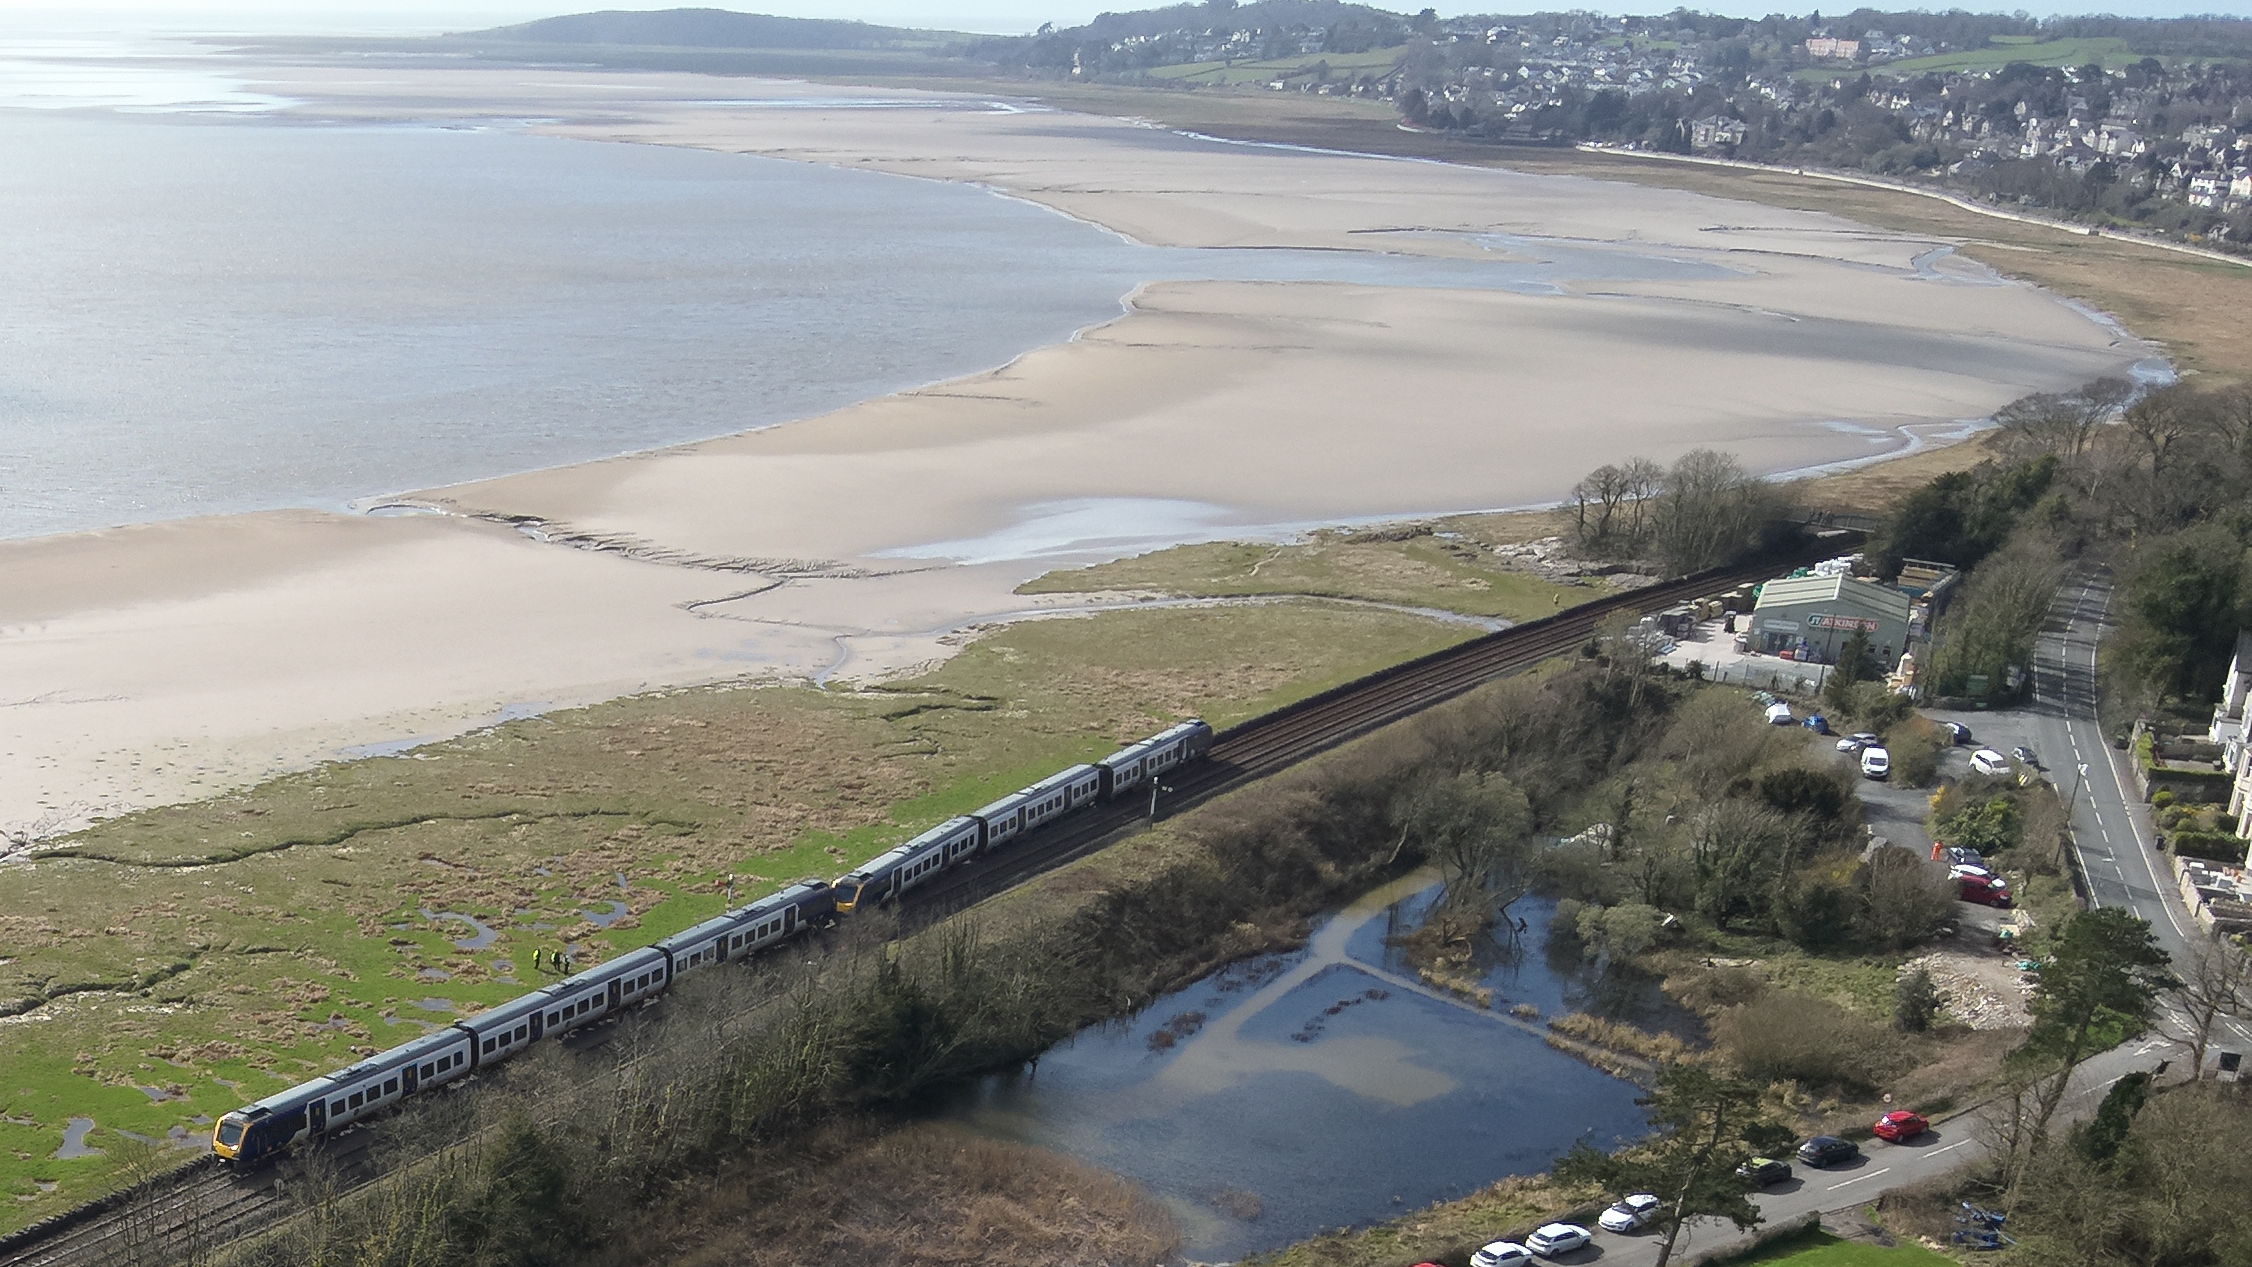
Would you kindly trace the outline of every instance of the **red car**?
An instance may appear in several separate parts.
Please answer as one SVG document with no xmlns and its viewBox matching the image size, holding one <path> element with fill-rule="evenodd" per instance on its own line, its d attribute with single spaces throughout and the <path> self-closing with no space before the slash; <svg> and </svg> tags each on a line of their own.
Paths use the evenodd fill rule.
<svg viewBox="0 0 2252 1267">
<path fill-rule="evenodd" d="M 1952 877 L 1958 881 L 1960 901 L 2008 910 L 2015 904 L 2006 880 L 1982 867 L 1960 865 L 1952 868 Z"/>
<path fill-rule="evenodd" d="M 1912 1111 L 1898 1110 L 1887 1113 L 1875 1122 L 1872 1129 L 1877 1137 L 1892 1142 L 1902 1142 L 1919 1136 L 1929 1129 L 1929 1122 L 1922 1116 Z"/>
</svg>

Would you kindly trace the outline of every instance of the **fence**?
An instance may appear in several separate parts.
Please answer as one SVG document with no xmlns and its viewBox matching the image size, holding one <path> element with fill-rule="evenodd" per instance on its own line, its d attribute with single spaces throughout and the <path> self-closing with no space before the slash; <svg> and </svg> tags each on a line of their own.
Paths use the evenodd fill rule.
<svg viewBox="0 0 2252 1267">
<path fill-rule="evenodd" d="M 1789 661 L 1755 664 L 1743 660 L 1704 666 L 1705 679 L 1709 681 L 1792 695 L 1811 695 L 1819 691 L 1830 669 L 1827 665 Z"/>
</svg>

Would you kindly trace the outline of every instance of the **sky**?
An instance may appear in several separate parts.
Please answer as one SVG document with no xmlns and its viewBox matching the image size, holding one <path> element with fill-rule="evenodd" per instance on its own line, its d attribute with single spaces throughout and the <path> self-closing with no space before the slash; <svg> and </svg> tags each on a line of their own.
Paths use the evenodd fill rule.
<svg viewBox="0 0 2252 1267">
<path fill-rule="evenodd" d="M 0 0 L 0 20 L 16 28 L 230 31 L 421 32 L 474 29 L 557 14 L 603 8 L 653 9 L 695 5 L 803 17 L 852 18 L 881 24 L 998 33 L 1022 33 L 1050 20 L 1061 28 L 1083 23 L 1101 11 L 1156 7 L 1161 0 L 739 0 L 99 0 L 61 5 L 52 0 Z M 2030 0 L 1958 0 L 1961 7 L 1980 11 L 2022 8 L 2037 15 L 2099 11 L 2131 16 L 2178 16 L 2190 12 L 2252 16 L 2252 0 L 2104 0 L 2087 6 Z M 1519 0 L 1515 3 L 1434 4 L 1442 15 L 1577 8 L 1614 12 L 1655 12 L 1675 8 L 1675 0 L 1609 6 L 1578 0 Z M 1764 0 L 1715 0 L 1690 7 L 1745 16 L 1777 11 L 1800 12 L 1815 5 Z M 1912 7 L 1900 0 L 1868 0 L 1870 8 Z M 1397 10 L 1423 6 L 1415 0 L 1376 3 Z M 1954 8 L 1957 1 L 1927 3 L 1917 7 Z"/>
</svg>

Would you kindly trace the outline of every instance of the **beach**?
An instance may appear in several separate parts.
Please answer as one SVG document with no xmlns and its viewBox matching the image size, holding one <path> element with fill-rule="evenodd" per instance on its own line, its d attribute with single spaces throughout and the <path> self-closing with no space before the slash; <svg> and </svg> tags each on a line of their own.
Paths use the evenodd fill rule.
<svg viewBox="0 0 2252 1267">
<path fill-rule="evenodd" d="M 684 146 L 976 185 L 1156 246 L 1387 252 L 1452 259 L 1568 259 L 1575 279 L 1541 292 L 1243 281 L 1156 282 L 1134 293 L 1123 315 L 991 370 L 742 435 L 440 488 L 367 491 L 382 516 L 284 509 L 0 543 L 0 830 L 20 844 L 137 807 L 214 794 L 288 769 L 461 733 L 508 717 L 644 691 L 739 679 L 867 680 L 943 657 L 966 628 L 1081 603 L 1012 592 L 1040 572 L 1187 540 L 1288 535 L 1312 526 L 1553 503 L 1597 463 L 1719 446 L 1765 474 L 1873 458 L 1949 434 L 2018 396 L 2124 372 L 2156 351 L 2050 294 L 1996 277 L 1932 239 L 1663 189 L 1202 140 L 1126 121 L 915 93 L 846 94 L 802 84 L 501 68 L 437 70 L 271 66 L 254 83 L 310 120 L 471 122 L 599 142 Z M 1607 267 L 1605 260 L 1669 261 L 1680 268 Z"/>
</svg>

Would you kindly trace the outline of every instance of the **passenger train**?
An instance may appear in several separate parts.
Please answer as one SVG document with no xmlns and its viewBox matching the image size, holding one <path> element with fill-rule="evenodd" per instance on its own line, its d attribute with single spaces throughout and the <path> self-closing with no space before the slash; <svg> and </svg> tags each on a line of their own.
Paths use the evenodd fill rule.
<svg viewBox="0 0 2252 1267">
<path fill-rule="evenodd" d="M 807 880 L 505 1004 L 501 1004 L 344 1069 L 226 1114 L 214 1126 L 213 1151 L 226 1164 L 247 1168 L 270 1160 L 296 1143 L 341 1130 L 401 1102 L 518 1054 L 534 1043 L 564 1034 L 655 996 L 681 976 L 747 956 L 844 914 L 892 901 L 951 867 L 998 848 L 1080 808 L 1151 786 L 1163 772 L 1206 755 L 1215 734 L 1208 724 L 1194 718 L 1124 748 L 1096 763 L 1074 766 L 969 814 L 943 822 L 832 883 Z"/>
</svg>

